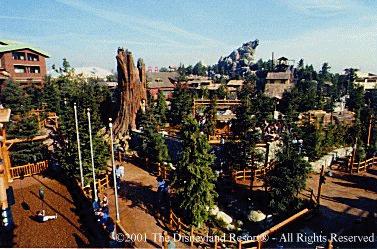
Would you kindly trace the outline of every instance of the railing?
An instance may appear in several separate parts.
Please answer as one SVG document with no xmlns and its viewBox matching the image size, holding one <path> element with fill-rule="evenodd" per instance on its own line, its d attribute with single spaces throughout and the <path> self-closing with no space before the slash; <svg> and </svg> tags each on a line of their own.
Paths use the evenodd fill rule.
<svg viewBox="0 0 377 249">
<path fill-rule="evenodd" d="M 10 168 L 10 174 L 12 179 L 16 179 L 21 177 L 22 175 L 25 176 L 29 176 L 40 173 L 48 168 L 48 161 L 46 160 L 44 161 L 43 161 L 32 164 L 29 163 L 25 165 L 13 167 Z"/>
<path fill-rule="evenodd" d="M 159 163 L 157 165 L 158 170 L 157 174 L 159 175 L 157 176 L 161 176 L 164 180 L 165 179 L 169 178 L 170 173 L 166 166 Z"/>
<path fill-rule="evenodd" d="M 187 225 L 171 210 L 170 211 L 168 220 L 168 224 L 171 229 L 175 229 L 177 233 L 183 235 L 190 236 L 190 246 L 192 247 L 196 244 L 201 246 L 217 248 L 236 248 L 240 249 L 245 248 L 256 248 L 261 249 L 264 240 L 271 234 L 281 229 L 292 222 L 305 215 L 311 212 L 313 210 L 306 208 L 293 215 L 256 236 L 255 235 L 256 240 L 238 240 L 232 239 L 227 240 L 225 239 L 231 236 L 226 236 L 221 238 L 212 234 L 213 239 L 207 241 L 203 240 L 197 241 L 195 240 L 196 236 L 203 238 L 210 235 L 212 231 L 208 231 L 203 229 L 198 229 L 193 226 Z M 167 248 L 165 244 L 163 248 Z"/>
<path fill-rule="evenodd" d="M 104 193 L 106 189 L 110 188 L 110 185 L 109 176 L 107 173 L 103 178 L 97 179 L 96 184 L 97 190 L 99 194 Z M 84 195 L 89 199 L 92 199 L 93 194 L 93 190 L 92 190 L 91 186 L 83 186 L 85 187 L 81 187 Z M 77 183 L 80 185 L 82 184 Z"/>
<path fill-rule="evenodd" d="M 233 171 L 232 173 L 232 177 L 235 182 L 236 182 L 241 179 L 244 181 L 252 178 L 252 174 L 254 178 L 263 178 L 271 169 L 275 167 L 276 163 L 275 161 L 272 161 L 266 164 L 268 165 L 262 168 L 254 170 L 246 170 L 246 169 L 239 171 Z"/>
<path fill-rule="evenodd" d="M 352 163 L 350 161 L 348 169 L 351 174 L 355 173 L 358 174 L 358 173 L 367 171 L 370 168 L 374 166 L 377 166 L 377 157 L 373 157 L 362 162 Z"/>
</svg>

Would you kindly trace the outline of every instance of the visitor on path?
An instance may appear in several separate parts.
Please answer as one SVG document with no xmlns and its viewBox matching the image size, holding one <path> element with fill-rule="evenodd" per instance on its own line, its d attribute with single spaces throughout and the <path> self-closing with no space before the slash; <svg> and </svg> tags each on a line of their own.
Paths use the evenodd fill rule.
<svg viewBox="0 0 377 249">
<path fill-rule="evenodd" d="M 168 197 L 169 188 L 167 182 L 160 176 L 158 177 L 157 178 L 157 183 L 158 191 L 157 189 L 158 197 L 158 202 L 161 203 L 167 203 Z"/>
<path fill-rule="evenodd" d="M 52 216 L 48 216 L 45 214 L 45 210 L 40 210 L 42 211 L 37 211 L 37 213 L 36 217 L 39 222 L 44 222 L 50 220 L 57 219 L 57 214 L 56 214 Z"/>
<path fill-rule="evenodd" d="M 105 194 L 104 192 L 103 197 L 101 204 L 102 209 L 103 208 L 108 207 L 109 202 L 108 204 L 108 197 L 106 192 Z"/>
<path fill-rule="evenodd" d="M 120 190 L 121 182 L 124 176 L 124 167 L 122 166 L 117 165 L 115 170 L 116 180 L 117 185 L 117 189 Z"/>
</svg>

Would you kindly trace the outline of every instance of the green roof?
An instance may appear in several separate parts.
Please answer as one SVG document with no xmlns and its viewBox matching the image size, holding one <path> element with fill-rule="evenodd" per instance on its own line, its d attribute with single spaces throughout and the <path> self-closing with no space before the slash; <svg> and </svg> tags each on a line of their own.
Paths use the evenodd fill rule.
<svg viewBox="0 0 377 249">
<path fill-rule="evenodd" d="M 0 40 L 0 53 L 6 52 L 19 50 L 23 49 L 27 49 L 32 50 L 46 57 L 50 57 L 47 53 L 40 49 L 32 46 L 32 45 L 24 43 L 8 40 Z"/>
</svg>

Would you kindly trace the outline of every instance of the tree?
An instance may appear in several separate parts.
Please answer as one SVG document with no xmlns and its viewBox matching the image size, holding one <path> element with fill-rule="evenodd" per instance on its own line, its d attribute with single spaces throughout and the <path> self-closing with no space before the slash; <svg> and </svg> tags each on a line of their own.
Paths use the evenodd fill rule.
<svg viewBox="0 0 377 249">
<path fill-rule="evenodd" d="M 205 121 L 204 128 L 204 133 L 208 135 L 213 135 L 215 134 L 216 126 L 217 118 L 216 120 L 217 110 L 217 100 L 215 97 L 211 102 L 210 106 L 206 108 L 205 113 L 206 123 Z"/>
<path fill-rule="evenodd" d="M 172 185 L 176 191 L 177 200 L 181 209 L 183 209 L 190 223 L 199 227 L 208 219 L 209 211 L 214 204 L 214 201 L 217 196 L 215 189 L 216 176 L 211 167 L 214 160 L 214 156 L 210 154 L 210 146 L 205 135 L 201 134 L 198 124 L 192 116 L 185 117 L 185 119 L 183 124 L 181 137 L 183 142 L 183 149 L 181 158 L 174 172 Z"/>
<path fill-rule="evenodd" d="M 192 110 L 192 106 L 193 102 L 192 97 L 188 89 L 184 88 L 179 84 L 178 84 L 175 89 L 173 93 L 173 96 L 171 101 L 170 120 L 172 124 L 176 125 L 180 124 L 185 117 L 190 114 Z"/>
<path fill-rule="evenodd" d="M 168 69 L 165 67 L 161 67 L 159 70 L 159 72 L 168 72 Z"/>
<path fill-rule="evenodd" d="M 196 66 L 194 66 L 192 71 L 194 75 L 206 76 L 207 69 L 206 66 L 203 65 L 201 61 L 199 61 L 199 62 L 194 65 Z"/>
<path fill-rule="evenodd" d="M 298 209 L 301 205 L 300 201 L 297 197 L 301 190 L 305 188 L 306 184 L 306 180 L 310 171 L 311 166 L 308 162 L 304 161 L 298 153 L 293 147 L 291 139 L 289 134 L 286 134 L 283 139 L 284 140 L 284 144 L 277 156 L 277 161 L 275 167 L 270 171 L 268 173 L 265 179 L 265 183 L 269 188 L 270 201 L 269 206 L 273 212 L 282 215 L 293 212 Z"/>
<path fill-rule="evenodd" d="M 158 94 L 157 102 L 154 108 L 154 113 L 156 117 L 157 122 L 161 125 L 167 122 L 168 107 L 166 102 L 165 97 L 162 91 L 159 91 Z"/>
</svg>

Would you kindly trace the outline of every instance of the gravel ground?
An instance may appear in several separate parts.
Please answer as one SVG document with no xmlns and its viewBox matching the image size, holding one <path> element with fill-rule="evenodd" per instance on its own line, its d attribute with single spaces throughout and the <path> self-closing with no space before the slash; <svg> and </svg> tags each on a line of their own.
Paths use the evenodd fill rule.
<svg viewBox="0 0 377 249">
<path fill-rule="evenodd" d="M 80 219 L 76 212 L 76 208 L 71 196 L 66 187 L 57 181 L 36 174 L 35 176 L 26 178 L 21 181 L 16 179 L 11 185 L 14 190 L 16 204 L 12 206 L 12 209 L 15 225 L 13 241 L 13 247 L 84 247 L 90 245 L 85 231 L 80 223 Z M 45 199 L 43 204 L 43 208 L 47 215 L 58 215 L 57 220 L 52 220 L 42 223 L 35 221 L 34 217 L 37 211 L 42 209 L 42 203 L 37 192 L 42 185 L 44 187 L 45 195 Z"/>
</svg>

